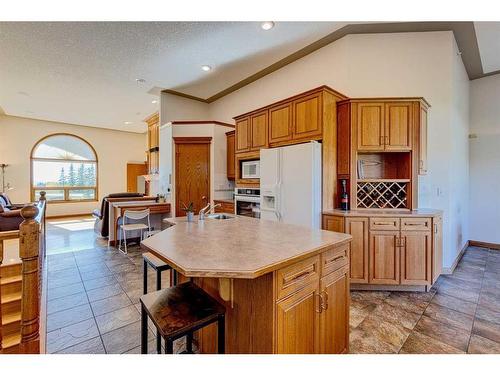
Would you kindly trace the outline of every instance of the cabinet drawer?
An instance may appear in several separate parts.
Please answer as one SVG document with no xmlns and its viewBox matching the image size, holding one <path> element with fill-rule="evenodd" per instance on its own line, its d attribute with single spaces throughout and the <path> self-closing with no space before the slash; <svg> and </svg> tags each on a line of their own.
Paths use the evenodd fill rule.
<svg viewBox="0 0 500 375">
<path fill-rule="evenodd" d="M 370 230 L 399 230 L 400 228 L 400 219 L 398 218 L 382 217 L 377 217 L 373 218 L 369 218 L 369 226 Z"/>
<path fill-rule="evenodd" d="M 401 218 L 401 230 L 408 231 L 431 231 L 431 219 L 429 218 Z"/>
<path fill-rule="evenodd" d="M 317 282 L 319 279 L 319 271 L 320 255 L 315 256 L 296 263 L 282 269 L 276 271 L 277 281 L 277 288 L 278 300 L 292 294 L 312 282 Z"/>
<path fill-rule="evenodd" d="M 344 245 L 328 250 L 321 254 L 321 275 L 324 276 L 348 264 L 349 244 Z"/>
</svg>

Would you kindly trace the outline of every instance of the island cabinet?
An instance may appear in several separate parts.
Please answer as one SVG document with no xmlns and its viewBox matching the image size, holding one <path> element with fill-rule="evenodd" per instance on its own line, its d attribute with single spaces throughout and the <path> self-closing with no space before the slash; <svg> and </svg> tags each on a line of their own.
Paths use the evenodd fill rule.
<svg viewBox="0 0 500 375">
<path fill-rule="evenodd" d="M 356 211 L 346 211 L 335 210 L 323 215 L 323 228 L 327 230 L 333 230 L 326 225 L 335 218 L 335 222 L 343 221 L 343 225 L 338 223 L 336 228 L 344 228 L 345 233 L 351 234 L 352 238 L 350 249 L 350 281 L 353 287 L 357 289 L 369 288 L 384 289 L 384 287 L 416 290 L 429 289 L 437 279 L 442 271 L 442 223 L 441 212 L 436 210 L 419 210 L 402 213 L 387 211 L 379 213 Z"/>
</svg>

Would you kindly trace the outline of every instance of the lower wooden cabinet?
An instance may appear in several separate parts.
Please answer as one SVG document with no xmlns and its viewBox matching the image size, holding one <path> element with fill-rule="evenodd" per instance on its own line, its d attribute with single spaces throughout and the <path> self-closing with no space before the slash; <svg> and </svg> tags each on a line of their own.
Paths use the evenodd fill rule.
<svg viewBox="0 0 500 375">
<path fill-rule="evenodd" d="M 369 276 L 369 283 L 374 284 L 378 284 L 395 285 L 399 284 L 400 279 L 399 248 L 399 231 L 370 231 Z"/>
<path fill-rule="evenodd" d="M 216 213 L 222 213 L 235 214 L 235 209 L 234 202 L 229 201 L 225 200 L 214 200 L 214 205 L 216 205 L 220 204 L 220 206 L 216 207 L 215 210 Z"/>
<path fill-rule="evenodd" d="M 350 282 L 354 284 L 360 284 L 418 286 L 430 287 L 437 279 L 442 271 L 442 219 L 440 215 L 430 217 L 412 216 L 408 215 L 398 217 L 394 215 L 369 217 L 332 215 L 323 214 L 323 229 L 337 231 L 341 228 L 353 237 L 350 248 L 350 259 L 349 270 Z"/>
</svg>

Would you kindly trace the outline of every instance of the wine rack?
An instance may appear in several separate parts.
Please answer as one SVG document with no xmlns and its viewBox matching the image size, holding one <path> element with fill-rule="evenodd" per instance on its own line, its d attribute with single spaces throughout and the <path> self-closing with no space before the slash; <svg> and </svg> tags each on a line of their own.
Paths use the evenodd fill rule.
<svg viewBox="0 0 500 375">
<path fill-rule="evenodd" d="M 392 209 L 404 209 L 408 208 L 408 190 L 409 180 L 358 180 L 357 185 L 357 208 Z"/>
</svg>

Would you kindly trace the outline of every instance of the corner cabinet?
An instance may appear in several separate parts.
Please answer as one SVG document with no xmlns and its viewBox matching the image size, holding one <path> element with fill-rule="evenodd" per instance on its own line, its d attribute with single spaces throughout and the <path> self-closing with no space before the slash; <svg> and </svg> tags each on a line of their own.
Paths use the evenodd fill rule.
<svg viewBox="0 0 500 375">
<path fill-rule="evenodd" d="M 235 180 L 236 173 L 235 170 L 235 130 L 226 133 L 226 152 L 227 158 L 226 162 L 227 178 L 229 180 Z"/>
<path fill-rule="evenodd" d="M 427 215 L 409 212 L 405 214 L 383 214 L 356 212 L 334 210 L 331 214 L 323 214 L 323 229 L 332 230 L 328 223 L 335 222 L 335 229 L 344 228 L 345 233 L 351 234 L 352 238 L 350 249 L 350 282 L 358 288 L 368 284 L 376 286 L 381 290 L 385 286 L 407 288 L 422 288 L 429 289 L 436 281 L 442 271 L 442 217 L 438 210 Z M 345 223 L 340 225 L 339 220 Z"/>
</svg>

